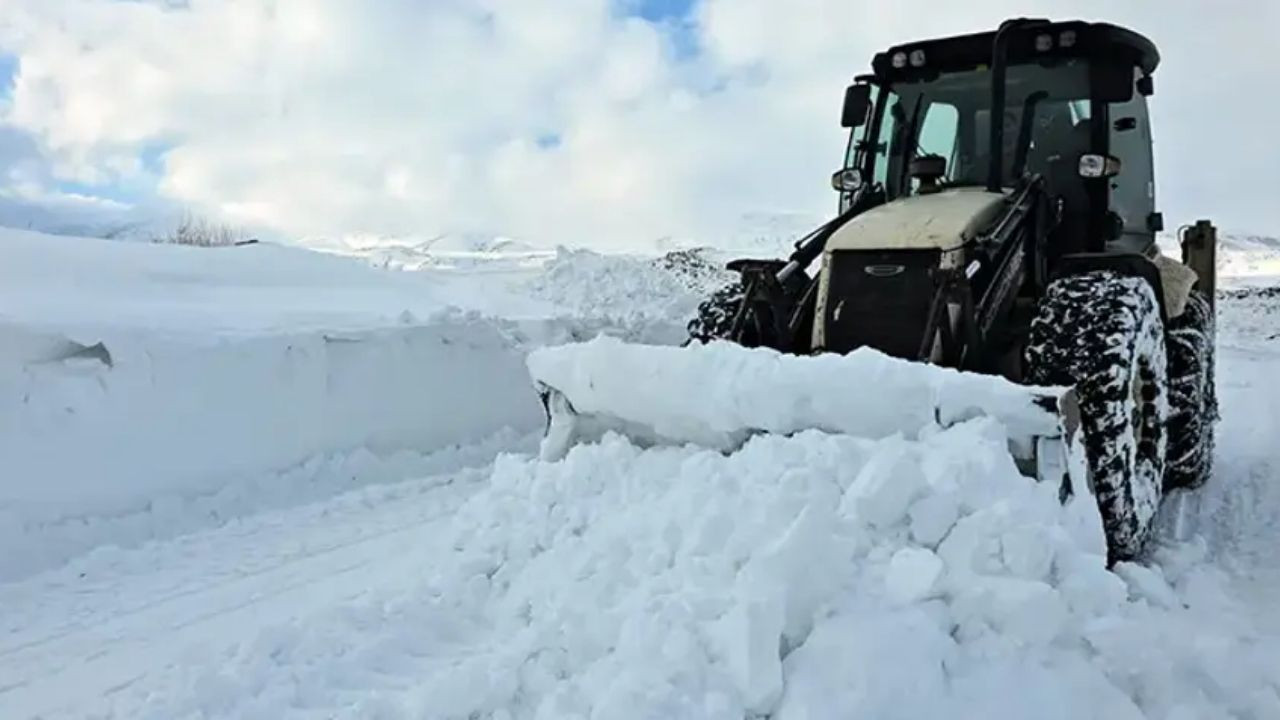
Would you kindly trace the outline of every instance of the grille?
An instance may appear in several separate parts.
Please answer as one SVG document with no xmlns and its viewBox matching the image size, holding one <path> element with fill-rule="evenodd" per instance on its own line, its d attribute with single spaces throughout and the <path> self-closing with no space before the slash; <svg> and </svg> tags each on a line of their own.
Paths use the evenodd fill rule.
<svg viewBox="0 0 1280 720">
<path fill-rule="evenodd" d="M 863 346 L 869 346 L 893 356 L 915 359 L 922 343 L 929 311 L 935 295 L 935 284 L 931 271 L 939 266 L 940 254 L 939 250 L 855 251 L 833 251 L 829 259 L 824 338 L 825 350 L 844 353 Z"/>
</svg>

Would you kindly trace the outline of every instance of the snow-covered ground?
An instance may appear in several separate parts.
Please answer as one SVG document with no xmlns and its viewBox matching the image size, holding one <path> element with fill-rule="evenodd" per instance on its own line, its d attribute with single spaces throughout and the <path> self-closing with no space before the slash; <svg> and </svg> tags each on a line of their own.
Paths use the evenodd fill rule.
<svg viewBox="0 0 1280 720">
<path fill-rule="evenodd" d="M 483 272 L 437 269 L 419 272 L 389 272 L 346 258 L 265 244 L 218 249 L 108 241 L 5 231 L 0 236 L 0 541 L 0 580 L 28 574 L 107 542 L 129 546 L 216 524 L 248 511 L 313 500 L 373 482 L 404 478 L 440 466 L 440 452 L 487 461 L 513 437 L 538 432 L 544 417 L 525 370 L 524 355 L 530 347 L 611 332 L 652 342 L 680 338 L 682 320 L 718 271 L 707 265 L 690 276 L 673 276 L 652 259 L 608 258 L 588 253 L 563 253 L 526 267 L 500 265 Z M 484 453 L 458 451 L 477 443 L 491 449 Z"/>
<path fill-rule="evenodd" d="M 530 349 L 603 332 L 672 343 L 701 292 L 720 278 L 713 265 L 567 252 L 446 248 L 433 263 L 421 247 L 390 263 L 321 255 L 267 245 L 214 249 L 161 247 L 5 233 L 0 244 L 0 718 L 112 717 L 627 718 L 924 718 L 1280 718 L 1280 566 L 1279 411 L 1273 378 L 1280 363 L 1280 304 L 1265 247 L 1228 248 L 1223 264 L 1254 270 L 1221 292 L 1218 378 L 1223 412 L 1213 484 L 1168 504 L 1152 562 L 1105 571 L 1096 514 L 1080 499 L 1060 505 L 1057 488 L 1029 483 L 1013 468 L 1004 427 L 990 418 L 878 440 L 819 433 L 757 437 L 729 456 L 693 447 L 640 450 L 616 438 L 575 448 L 562 462 L 541 462 L 534 451 L 542 417 L 523 362 Z"/>
</svg>

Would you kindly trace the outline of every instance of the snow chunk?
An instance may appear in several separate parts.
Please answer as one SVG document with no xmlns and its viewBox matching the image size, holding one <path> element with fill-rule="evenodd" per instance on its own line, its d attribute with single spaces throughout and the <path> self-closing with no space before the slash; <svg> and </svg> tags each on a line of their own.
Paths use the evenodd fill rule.
<svg viewBox="0 0 1280 720">
<path fill-rule="evenodd" d="M 841 504 L 841 513 L 878 529 L 883 529 L 893 526 L 902 520 L 911 504 L 927 486 L 926 479 L 910 449 L 900 442 L 892 442 L 869 460 L 845 494 Z"/>
<path fill-rule="evenodd" d="M 786 692 L 774 716 L 780 720 L 809 720 L 832 717 L 915 718 L 941 717 L 949 706 L 946 665 L 956 655 L 954 642 L 923 609 L 916 607 L 885 613 L 841 615 L 817 626 L 808 642 L 785 660 Z"/>
<path fill-rule="evenodd" d="M 1043 646 L 1053 639 L 1067 625 L 1067 610 L 1056 590 L 1046 583 L 1006 577 L 988 577 L 978 579 L 961 590 L 954 603 L 953 609 L 961 637 L 972 641 L 992 631 L 998 632 L 1002 639 L 1021 645 Z"/>
<path fill-rule="evenodd" d="M 767 593 L 761 597 L 750 599 L 735 606 L 718 626 L 716 634 L 722 656 L 727 664 L 744 708 L 750 713 L 767 714 L 781 696 L 783 687 L 782 669 L 779 646 L 783 624 L 783 610 L 777 595 Z"/>
<path fill-rule="evenodd" d="M 958 519 L 960 508 L 954 493 L 939 492 L 922 497 L 912 505 L 909 512 L 911 535 L 916 542 L 926 547 L 935 548 L 947 534 Z"/>
<path fill-rule="evenodd" d="M 1130 562 L 1122 562 L 1115 565 L 1114 572 L 1127 583 L 1131 598 L 1145 600 L 1163 608 L 1169 609 L 1178 607 L 1181 603 L 1158 569 Z"/>
<path fill-rule="evenodd" d="M 916 548 L 901 548 L 892 556 L 886 576 L 886 592 L 891 601 L 897 604 L 904 605 L 918 602 L 931 596 L 937 587 L 944 569 L 943 563 L 932 551 Z"/>
</svg>

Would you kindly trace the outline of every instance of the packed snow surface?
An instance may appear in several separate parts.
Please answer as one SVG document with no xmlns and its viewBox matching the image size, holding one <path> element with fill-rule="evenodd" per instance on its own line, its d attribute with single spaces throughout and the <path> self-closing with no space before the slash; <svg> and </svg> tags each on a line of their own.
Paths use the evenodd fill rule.
<svg viewBox="0 0 1280 720">
<path fill-rule="evenodd" d="M 1008 448 L 1014 422 L 995 413 L 948 423 L 907 410 L 901 434 L 840 427 L 751 437 L 731 453 L 694 445 L 641 448 L 614 434 L 576 446 L 557 462 L 540 459 L 520 420 L 445 440 L 457 412 L 504 415 L 499 389 L 520 384 L 532 430 L 542 419 L 527 370 L 530 350 L 607 332 L 646 342 L 676 334 L 690 305 L 644 293 L 669 289 L 661 263 L 631 258 L 617 264 L 652 276 L 615 287 L 612 259 L 561 254 L 569 270 L 515 263 L 484 270 L 375 271 L 358 259 L 310 256 L 281 248 L 191 250 L 142 246 L 126 259 L 108 247 L 73 252 L 20 235 L 0 248 L 27 269 L 5 271 L 0 417 L 50 454 L 113 458 L 111 475 L 93 475 L 86 460 L 48 458 L 9 444 L 0 456 L 34 470 L 0 476 L 3 546 L 36 558 L 6 564 L 0 583 L 0 718 L 893 718 L 1280 718 L 1280 562 L 1280 493 L 1275 482 L 1280 318 L 1268 289 L 1240 289 L 1220 295 L 1219 389 L 1223 415 L 1215 476 L 1202 492 L 1176 494 L 1165 507 L 1160 542 L 1148 559 L 1107 572 L 1097 510 L 1082 492 L 1061 503 L 1057 484 L 1038 484 L 1018 473 Z M 348 360 L 283 364 L 290 338 L 311 349 L 324 337 L 355 339 Z M 166 446 L 208 405 L 210 449 L 193 448 L 189 467 Z M 297 427 L 305 460 L 277 468 L 269 439 Z M 30 519 L 64 504 L 86 503 L 56 533 Z M 415 395 L 424 381 L 480 407 L 467 409 Z M 144 504 L 111 516 L 98 502 L 119 491 Z M 116 438 L 156 436 L 106 448 L 85 444 L 115 423 Z M 721 368 L 729 380 L 759 380 L 752 360 Z M 904 379 L 888 369 L 866 392 L 881 398 Z M 249 449 L 243 469 L 191 482 L 195 469 L 236 466 Z M 90 476 L 50 472 L 39 462 L 84 469 Z M 703 388 L 692 381 L 677 387 L 693 403 Z M 713 413 L 748 412 L 720 397 Z M 482 337 L 501 353 L 465 350 Z M 60 262 L 89 285 L 61 279 Z M 221 394 L 195 389 L 207 375 Z M 298 379 L 324 367 L 324 383 Z M 609 340 L 588 344 L 608 355 Z"/>
</svg>

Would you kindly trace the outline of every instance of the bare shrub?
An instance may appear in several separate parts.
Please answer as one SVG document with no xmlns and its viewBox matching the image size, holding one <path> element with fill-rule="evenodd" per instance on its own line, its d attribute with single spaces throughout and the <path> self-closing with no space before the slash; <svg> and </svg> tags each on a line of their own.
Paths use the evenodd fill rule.
<svg viewBox="0 0 1280 720">
<path fill-rule="evenodd" d="M 248 239 L 248 235 L 241 229 L 222 223 L 211 221 L 203 217 L 197 217 L 189 213 L 184 215 L 176 227 L 167 234 L 153 238 L 154 243 L 173 244 L 203 247 L 219 247 L 240 244 Z"/>
</svg>

